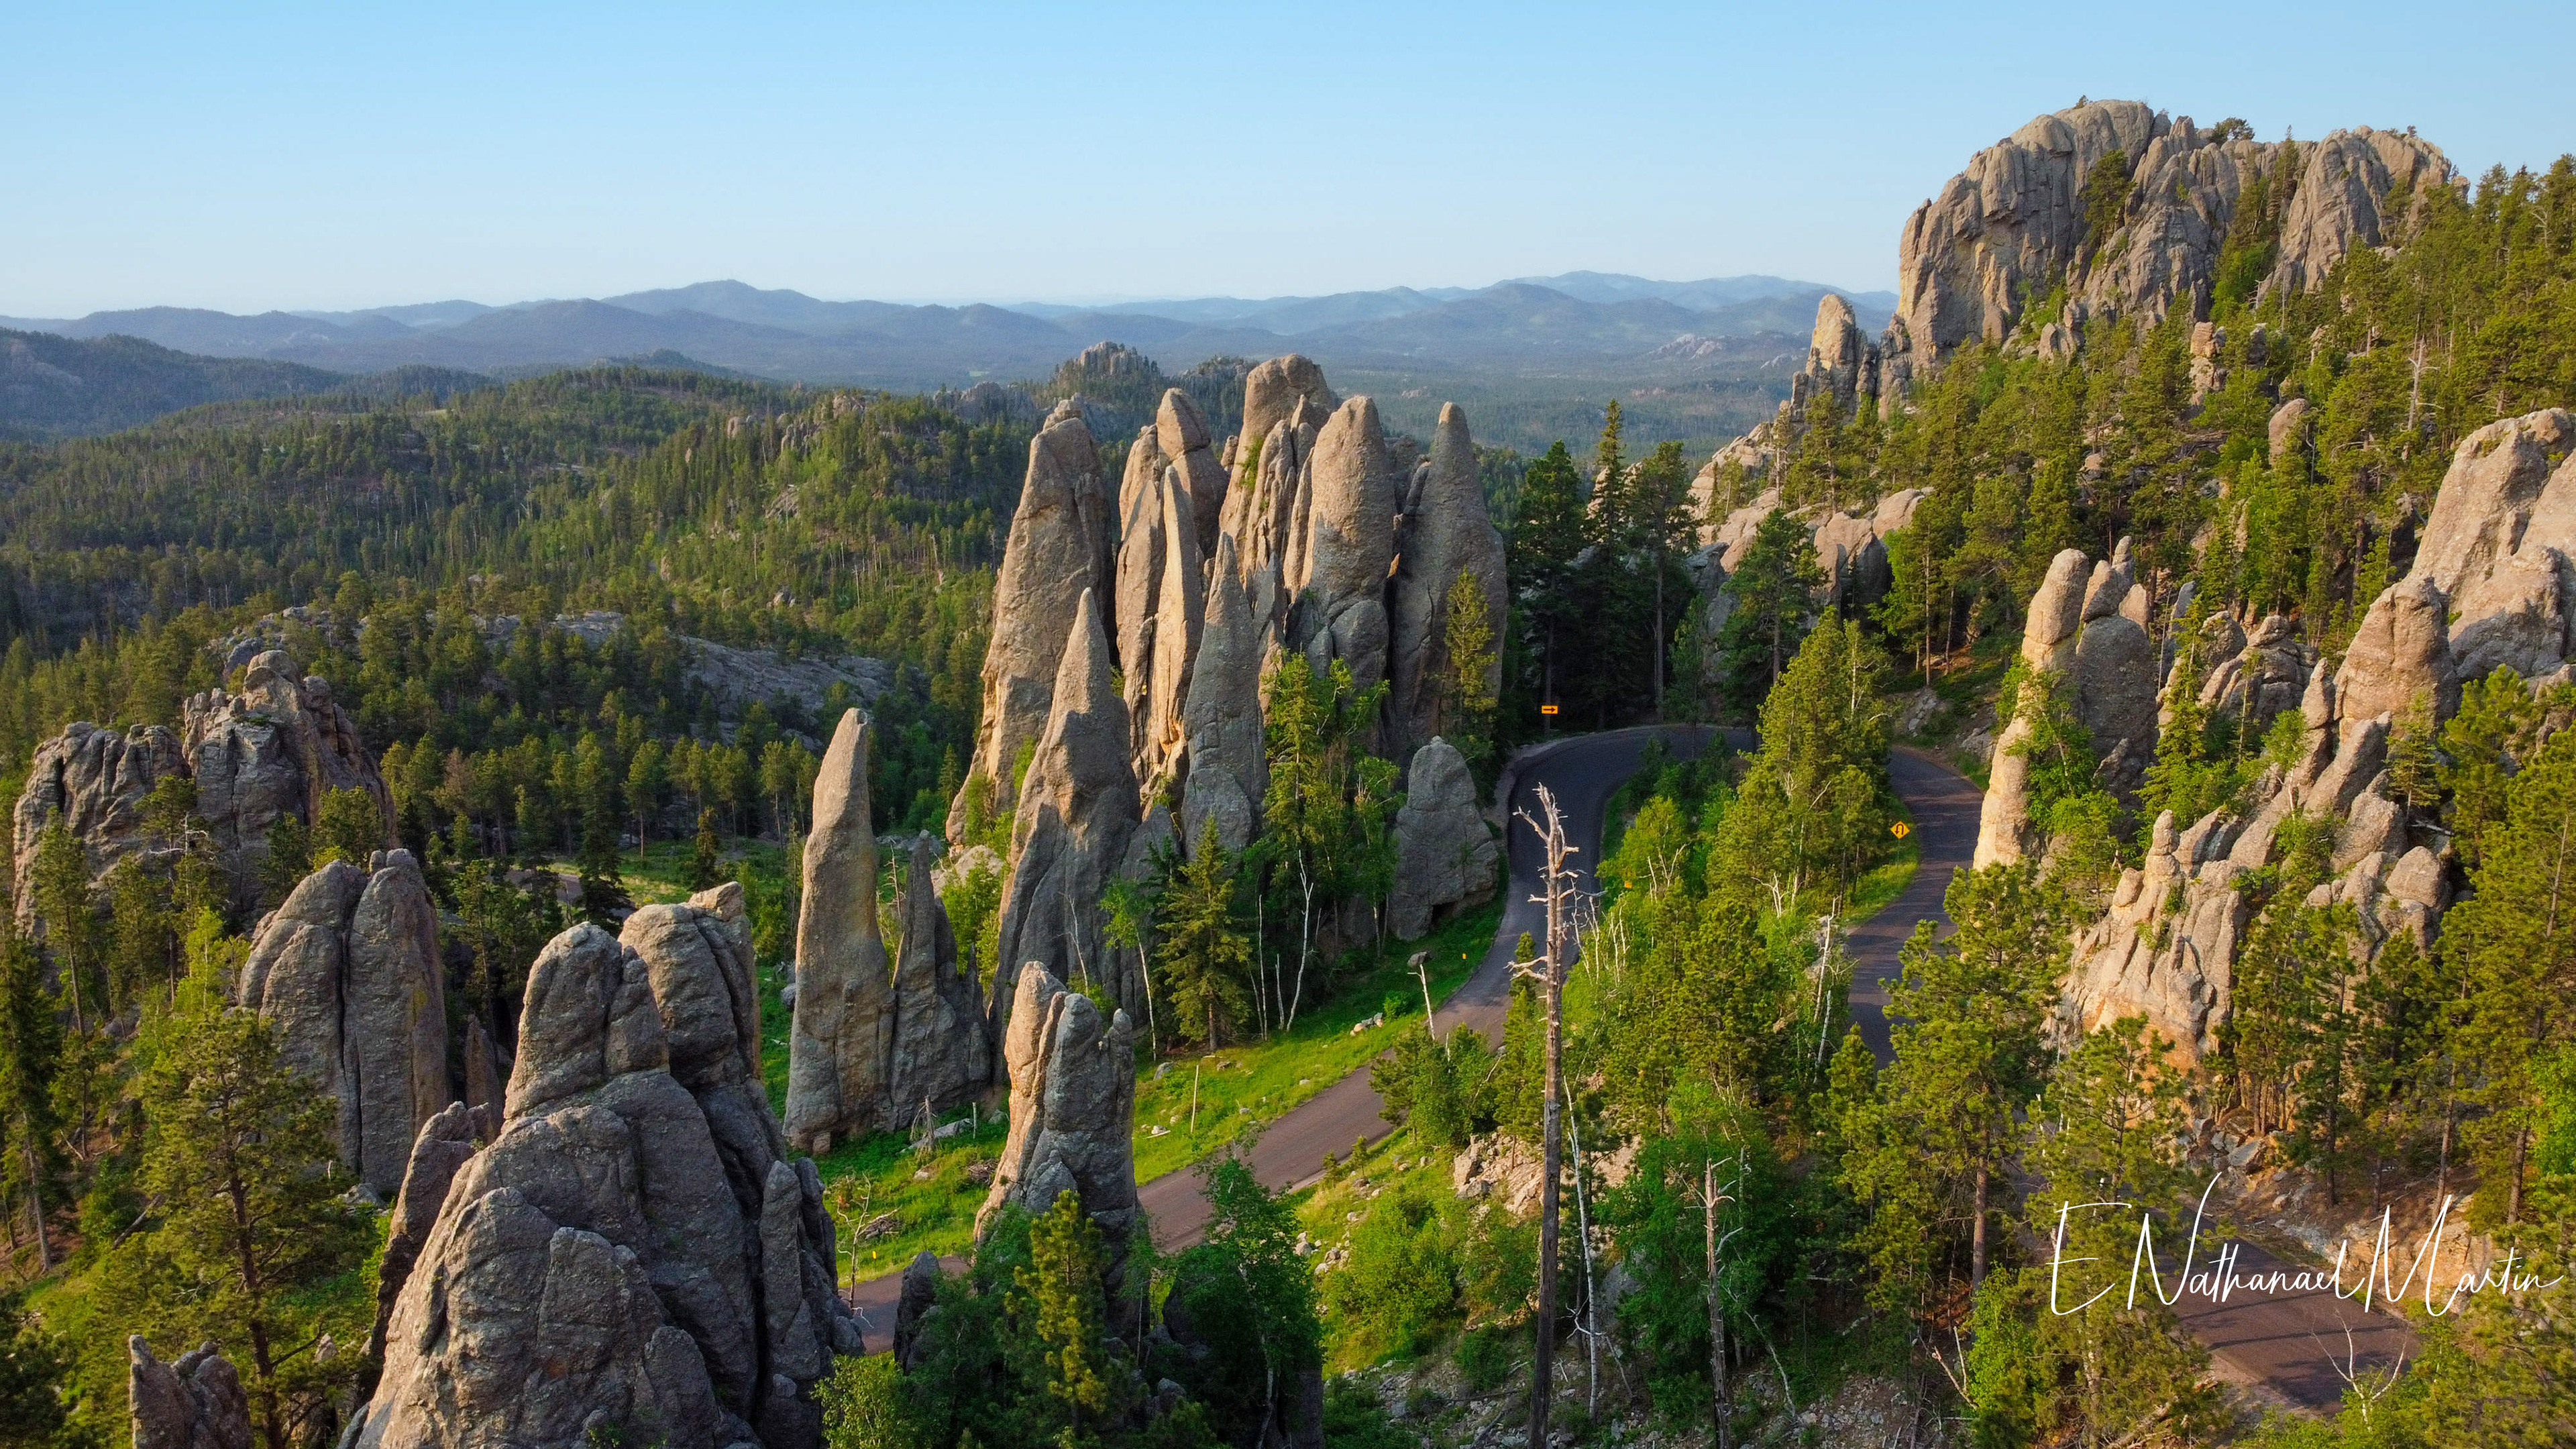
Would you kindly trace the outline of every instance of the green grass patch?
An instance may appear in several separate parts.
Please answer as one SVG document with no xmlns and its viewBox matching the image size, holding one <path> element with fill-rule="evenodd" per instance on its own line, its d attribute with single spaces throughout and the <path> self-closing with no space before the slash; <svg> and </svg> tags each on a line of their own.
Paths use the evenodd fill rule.
<svg viewBox="0 0 2576 1449">
<path fill-rule="evenodd" d="M 1501 915 L 1499 903 L 1457 917 L 1416 942 L 1389 944 L 1381 954 L 1361 948 L 1362 960 L 1330 998 L 1304 1008 L 1293 1030 L 1270 1039 L 1229 1045 L 1197 1058 L 1168 1060 L 1145 1069 L 1136 1093 L 1136 1176 L 1140 1183 L 1188 1166 L 1294 1109 L 1387 1048 L 1422 1005 L 1422 987 L 1407 962 L 1414 951 L 1426 951 L 1432 995 L 1443 1000 L 1464 981 L 1488 950 Z M 1352 1027 L 1392 1004 L 1396 1009 L 1385 1024 L 1353 1036 Z M 1192 1124 L 1191 1101 L 1194 1080 L 1197 1092 L 1196 1123 Z"/>
<path fill-rule="evenodd" d="M 880 1133 L 843 1144 L 815 1160 L 841 1237 L 840 1258 L 843 1278 L 853 1282 L 900 1270 L 920 1251 L 962 1256 L 970 1249 L 975 1215 L 987 1195 L 990 1166 L 997 1160 L 1007 1135 L 1005 1113 L 959 1110 L 946 1116 L 978 1122 L 976 1130 L 937 1143 L 934 1155 L 919 1157 L 903 1134 Z M 890 1213 L 892 1221 L 874 1229 L 879 1236 L 861 1237 Z"/>
</svg>

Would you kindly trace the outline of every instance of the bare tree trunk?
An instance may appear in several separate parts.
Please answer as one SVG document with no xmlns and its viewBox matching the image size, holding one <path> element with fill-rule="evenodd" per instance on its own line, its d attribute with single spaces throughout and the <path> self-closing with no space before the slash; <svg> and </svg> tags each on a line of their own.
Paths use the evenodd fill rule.
<svg viewBox="0 0 2576 1449">
<path fill-rule="evenodd" d="M 1975 1171 L 1973 1182 L 1971 1244 L 1971 1281 L 1972 1293 L 1982 1286 L 1988 1267 L 1987 1230 L 1987 1210 L 1990 1174 L 1987 1166 L 1981 1162 Z"/>
<path fill-rule="evenodd" d="M 1558 1181 L 1563 1149 L 1562 986 L 1565 978 L 1566 906 L 1574 888 L 1565 861 L 1576 849 L 1566 843 L 1563 819 L 1551 790 L 1542 784 L 1537 793 L 1545 824 L 1523 813 L 1520 817 L 1544 838 L 1546 853 L 1545 894 L 1536 898 L 1547 905 L 1547 937 L 1538 967 L 1545 1025 L 1542 1115 L 1542 1167 L 1536 1326 L 1528 1442 L 1532 1449 L 1546 1449 L 1553 1388 L 1553 1335 L 1557 1305 L 1556 1275 L 1560 1213 Z"/>
<path fill-rule="evenodd" d="M 1711 1342 L 1710 1367 L 1713 1391 L 1713 1442 L 1716 1449 L 1731 1449 L 1731 1388 L 1729 1380 L 1727 1339 L 1720 1286 L 1720 1240 L 1717 1228 L 1718 1195 L 1715 1191 L 1715 1161 L 1713 1156 L 1705 1166 L 1703 1188 L 1704 1224 L 1707 1284 L 1706 1304 Z"/>
</svg>

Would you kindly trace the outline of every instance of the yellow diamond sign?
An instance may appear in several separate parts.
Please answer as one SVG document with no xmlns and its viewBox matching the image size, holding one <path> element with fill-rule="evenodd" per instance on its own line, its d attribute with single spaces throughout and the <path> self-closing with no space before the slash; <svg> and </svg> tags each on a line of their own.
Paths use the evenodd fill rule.
<svg viewBox="0 0 2576 1449">
<path fill-rule="evenodd" d="M 1901 840 L 1910 833 L 1910 825 L 1903 821 L 1899 821 L 1892 824 L 1890 828 L 1892 835 Z"/>
</svg>

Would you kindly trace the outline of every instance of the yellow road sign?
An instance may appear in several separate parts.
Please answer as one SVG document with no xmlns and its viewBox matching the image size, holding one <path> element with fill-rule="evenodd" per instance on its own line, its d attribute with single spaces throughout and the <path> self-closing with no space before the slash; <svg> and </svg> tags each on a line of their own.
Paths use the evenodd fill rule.
<svg viewBox="0 0 2576 1449">
<path fill-rule="evenodd" d="M 1900 840 L 1910 834 L 1910 827 L 1905 821 L 1899 821 L 1892 824 L 1890 828 L 1892 835 Z"/>
<path fill-rule="evenodd" d="M 1555 715 L 1559 713 L 1559 706 L 1551 703 L 1542 705 L 1539 711 L 1544 715 Z"/>
</svg>

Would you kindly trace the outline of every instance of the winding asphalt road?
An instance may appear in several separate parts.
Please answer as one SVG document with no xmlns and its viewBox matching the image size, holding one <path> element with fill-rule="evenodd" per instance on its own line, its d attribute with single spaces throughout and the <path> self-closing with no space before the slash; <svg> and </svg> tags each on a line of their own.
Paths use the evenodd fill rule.
<svg viewBox="0 0 2576 1449">
<path fill-rule="evenodd" d="M 1542 868 L 1540 841 L 1517 813 L 1538 814 L 1537 788 L 1549 787 L 1565 816 L 1582 887 L 1590 891 L 1608 797 L 1636 770 L 1650 741 L 1661 736 L 1676 758 L 1696 755 L 1716 733 L 1702 726 L 1628 729 L 1558 741 L 1522 753 L 1512 766 L 1504 913 L 1488 955 L 1434 1017 L 1439 1027 L 1465 1026 L 1498 1041 L 1510 997 L 1510 964 L 1521 933 L 1542 934 L 1545 910 L 1533 900 Z M 2282 1406 L 2331 1411 L 2345 1388 L 2336 1360 L 2383 1365 L 2412 1350 L 2413 1331 L 2396 1316 L 2316 1291 L 2299 1294 L 2249 1295 L 2219 1305 L 2194 1297 L 2174 1305 L 2184 1325 L 2210 1350 L 2217 1375 Z M 1891 1059 L 1886 986 L 1899 972 L 1899 948 L 1922 920 L 1949 927 L 1942 901 L 1953 874 L 1973 859 L 1982 795 L 1974 784 L 1931 754 L 1900 748 L 1890 756 L 1890 779 L 1913 817 L 1919 867 L 1901 897 L 1845 937 L 1854 972 L 1848 1000 L 1855 1024 L 1882 1063 Z M 1325 1156 L 1389 1131 L 1366 1071 L 1354 1071 L 1269 1125 L 1253 1146 L 1250 1162 L 1258 1178 L 1275 1189 L 1301 1185 L 1320 1174 Z M 1208 1211 L 1195 1173 L 1184 1169 L 1144 1183 L 1138 1193 L 1162 1249 L 1175 1251 L 1199 1240 Z M 853 1296 L 875 1348 L 890 1334 L 899 1273 L 858 1284 Z M 2240 1243 L 2234 1267 L 2244 1276 L 2291 1268 L 2250 1243 Z"/>
</svg>

